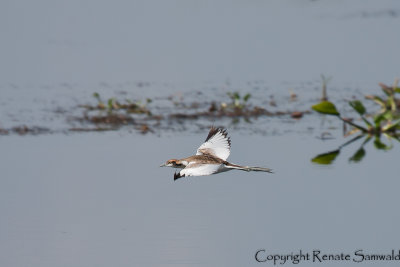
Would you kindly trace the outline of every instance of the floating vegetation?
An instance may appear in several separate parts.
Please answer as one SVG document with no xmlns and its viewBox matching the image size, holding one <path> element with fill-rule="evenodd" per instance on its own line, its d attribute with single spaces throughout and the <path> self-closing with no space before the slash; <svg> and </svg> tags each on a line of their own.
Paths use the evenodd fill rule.
<svg viewBox="0 0 400 267">
<path fill-rule="evenodd" d="M 147 104 L 151 103 L 152 101 L 151 99 L 147 98 L 145 104 L 140 101 L 133 101 L 129 99 L 125 99 L 125 100 L 124 104 L 114 98 L 109 98 L 109 99 L 105 101 L 101 98 L 99 93 L 95 92 L 93 96 L 97 101 L 97 105 L 93 106 L 89 105 L 84 105 L 80 106 L 83 107 L 88 110 L 105 110 L 109 112 L 120 110 L 126 111 L 127 113 L 140 114 L 144 114 L 151 115 L 151 111 L 147 108 Z"/>
<path fill-rule="evenodd" d="M 70 128 L 69 131 L 76 132 L 100 132 L 105 131 L 118 130 L 118 128 L 106 127 L 100 127 L 90 128 L 76 127 L 72 127 L 74 128 Z"/>
<path fill-rule="evenodd" d="M 299 119 L 303 117 L 304 112 L 299 111 L 295 111 L 291 113 L 291 117 L 295 119 Z"/>
<path fill-rule="evenodd" d="M 398 87 L 398 82 L 400 81 L 396 78 L 392 87 L 385 85 L 387 84 L 379 83 L 379 85 L 386 96 L 386 99 L 376 95 L 368 95 L 367 94 L 366 99 L 372 100 L 381 106 L 381 110 L 380 112 L 381 114 L 389 111 L 393 112 L 398 113 L 400 109 L 400 99 L 396 98 L 396 94 L 400 94 L 400 87 Z"/>
<path fill-rule="evenodd" d="M 7 135 L 11 133 L 14 133 L 22 136 L 30 134 L 31 135 L 36 135 L 40 134 L 51 133 L 51 130 L 47 128 L 36 126 L 29 127 L 25 125 L 19 125 L 21 126 L 16 126 L 9 129 L 0 128 L 0 135 Z"/>
<path fill-rule="evenodd" d="M 139 127 L 139 131 L 143 134 L 145 134 L 149 132 L 154 132 L 149 126 L 148 124 L 141 124 Z"/>
<path fill-rule="evenodd" d="M 174 113 L 169 116 L 170 118 L 183 119 L 197 119 L 203 117 L 211 117 L 215 118 L 228 117 L 256 117 L 264 115 L 268 116 L 285 115 L 290 114 L 290 112 L 271 112 L 263 108 L 257 106 L 253 108 L 244 110 L 242 109 L 226 110 L 228 109 L 220 109 L 214 110 L 213 103 L 208 111 L 198 112 L 192 114 L 178 113 Z"/>
<path fill-rule="evenodd" d="M 192 102 L 186 103 L 181 93 L 177 93 L 167 98 L 173 103 L 175 109 L 185 111 L 180 113 L 169 112 L 165 115 L 153 115 L 154 112 L 148 107 L 152 100 L 147 98 L 145 102 L 128 100 L 121 101 L 114 97 L 106 99 L 102 98 L 99 93 L 94 93 L 93 96 L 96 100 L 96 104 L 92 105 L 80 105 L 84 110 L 82 117 L 73 117 L 71 120 L 82 124 L 78 126 L 71 127 L 69 131 L 100 131 L 115 130 L 123 126 L 131 126 L 139 132 L 145 134 L 153 131 L 157 128 L 170 127 L 171 122 L 175 121 L 181 123 L 187 120 L 192 120 L 203 119 L 214 120 L 217 118 L 231 118 L 233 124 L 238 123 L 242 118 L 245 122 L 250 123 L 252 118 L 256 118 L 260 116 L 276 116 L 289 115 L 291 118 L 298 119 L 302 118 L 304 114 L 309 113 L 309 111 L 278 111 L 272 112 L 263 107 L 255 106 L 250 103 L 252 96 L 249 92 L 242 95 L 238 92 L 227 92 L 229 100 L 219 102 L 213 101 L 209 103 Z M 95 127 L 85 128 L 83 123 L 89 123 L 95 125 Z M 156 121 L 151 126 L 150 121 Z M 162 121 L 168 123 L 167 127 Z M 163 110 L 158 107 L 157 110 Z"/>
<path fill-rule="evenodd" d="M 302 117 L 305 113 L 309 113 L 309 111 L 280 111 L 272 112 L 262 107 L 256 106 L 251 105 L 249 100 L 251 97 L 250 93 L 245 94 L 242 98 L 239 92 L 228 92 L 227 94 L 230 99 L 230 102 L 222 102 L 218 103 L 214 101 L 211 103 L 207 111 L 202 111 L 194 113 L 186 114 L 188 113 L 172 113 L 169 117 L 173 119 L 188 119 L 211 118 L 220 118 L 227 117 L 233 119 L 233 123 L 238 123 L 242 117 L 245 122 L 250 122 L 250 118 L 255 118 L 261 116 L 276 116 L 289 115 L 293 118 L 298 119 Z"/>
<path fill-rule="evenodd" d="M 339 154 L 341 149 L 346 146 L 363 137 L 365 138 L 361 145 L 352 157 L 348 158 L 350 162 L 360 162 L 364 157 L 366 153 L 364 147 L 373 137 L 375 149 L 384 150 L 389 150 L 393 147 L 390 140 L 394 139 L 400 142 L 400 136 L 398 132 L 400 129 L 400 115 L 398 111 L 399 104 L 395 96 L 396 93 L 400 93 L 400 89 L 397 85 L 398 81 L 397 78 L 392 88 L 381 83 L 380 86 L 387 96 L 387 100 L 376 96 L 367 96 L 368 99 L 372 99 L 383 108 L 376 114 L 370 114 L 372 121 L 367 118 L 367 112 L 365 107 L 362 102 L 358 100 L 350 101 L 348 103 L 358 114 L 364 123 L 363 126 L 353 122 L 351 119 L 343 118 L 338 111 L 333 103 L 328 101 L 324 101 L 312 106 L 312 109 L 320 113 L 335 116 L 341 120 L 346 124 L 353 126 L 353 130 L 352 130 L 346 134 L 347 136 L 356 132 L 361 132 L 361 134 L 340 146 L 338 149 L 326 153 L 320 154 L 313 158 L 311 161 L 318 164 L 331 164 Z M 390 144 L 388 145 L 381 141 L 381 135 L 383 135 L 389 140 Z"/>
<path fill-rule="evenodd" d="M 8 135 L 9 133 L 10 132 L 6 129 L 0 128 L 0 135 Z"/>
<path fill-rule="evenodd" d="M 153 99 L 148 98 L 136 99 L 127 99 L 127 91 L 118 91 L 117 96 L 107 97 L 96 92 L 92 94 L 92 101 L 79 107 L 78 113 L 74 110 L 68 110 L 60 108 L 54 111 L 58 117 L 67 116 L 68 127 L 51 132 L 80 131 L 110 131 L 122 128 L 139 133 L 158 133 L 165 130 L 173 130 L 178 126 L 186 127 L 186 123 L 194 126 L 201 127 L 217 120 L 235 124 L 240 122 L 253 123 L 257 120 L 256 128 L 264 127 L 264 122 L 270 121 L 268 117 L 282 116 L 285 123 L 292 123 L 301 119 L 311 111 L 304 108 L 309 106 L 310 98 L 301 103 L 294 89 L 289 89 L 290 97 L 275 95 L 269 91 L 261 92 L 259 86 L 248 91 L 231 91 L 221 96 L 218 92 L 215 96 L 215 87 L 210 91 L 200 91 L 187 93 L 177 92 L 169 96 L 157 96 Z M 358 99 L 348 103 L 360 116 L 361 120 L 355 120 L 343 117 L 332 102 L 325 101 L 313 106 L 313 109 L 325 114 L 336 116 L 347 125 L 344 131 L 350 134 L 360 131 L 364 134 L 374 135 L 382 133 L 395 134 L 399 129 L 399 96 L 400 91 L 397 80 L 393 86 L 380 84 L 385 96 L 367 96 L 367 99 L 372 99 L 382 107 L 380 113 L 373 115 L 367 113 L 363 104 Z M 0 127 L 0 135 L 14 134 L 39 133 L 46 132 L 36 129 L 28 129 L 22 126 L 4 129 Z M 323 94 L 323 98 L 327 99 L 326 92 L 327 84 L 331 78 L 321 74 Z M 353 128 L 347 131 L 348 124 Z M 296 110 L 289 108 L 296 106 Z M 313 126 L 306 129 L 312 130 Z M 265 124 L 265 128 L 271 127 Z M 285 124 L 290 128 L 290 124 Z"/>
<path fill-rule="evenodd" d="M 247 107 L 247 103 L 251 96 L 250 92 L 246 94 L 242 97 L 240 97 L 240 93 L 238 92 L 228 92 L 227 94 L 230 98 L 231 99 L 231 103 L 229 104 L 221 103 L 221 108 L 226 109 L 243 109 Z"/>
<path fill-rule="evenodd" d="M 134 119 L 128 115 L 122 114 L 109 113 L 109 114 L 95 116 L 91 116 L 85 115 L 84 119 L 92 123 L 97 124 L 106 124 L 117 125 L 133 123 Z"/>
<path fill-rule="evenodd" d="M 383 134 L 389 142 L 389 144 L 384 143 L 381 139 L 381 135 L 370 136 L 372 135 L 362 135 L 362 134 L 353 138 L 340 146 L 336 149 L 332 151 L 326 152 L 318 155 L 311 159 L 312 162 L 318 164 L 327 165 L 332 164 L 337 157 L 340 153 L 343 148 L 360 139 L 364 137 L 364 140 L 356 151 L 348 160 L 350 162 L 357 163 L 361 161 L 365 157 L 366 153 L 364 147 L 373 137 L 374 139 L 373 145 L 374 144 L 375 149 L 387 151 L 393 148 L 392 140 L 400 141 L 399 136 L 394 136 Z"/>
<path fill-rule="evenodd" d="M 394 135 L 396 134 L 396 130 L 400 129 L 400 121 L 397 115 L 390 111 L 378 114 L 373 117 L 373 122 L 371 122 L 365 117 L 366 109 L 360 100 L 349 101 L 349 104 L 360 116 L 362 120 L 365 124 L 365 126 L 362 126 L 351 121 L 353 120 L 343 118 L 337 110 L 334 104 L 328 101 L 323 101 L 316 105 L 312 106 L 312 109 L 320 113 L 335 116 L 341 120 L 345 123 L 350 125 L 356 128 L 348 134 L 351 134 L 357 131 L 361 131 L 363 134 L 378 135 L 382 133 L 392 134 Z"/>
<path fill-rule="evenodd" d="M 163 117 L 157 116 L 153 116 L 147 105 L 153 101 L 148 98 L 144 103 L 140 101 L 134 101 L 127 99 L 122 102 L 113 97 L 106 100 L 103 100 L 99 93 L 95 92 L 93 96 L 97 101 L 97 105 L 79 105 L 85 109 L 82 117 L 74 117 L 71 121 L 77 121 L 81 123 L 87 123 L 94 124 L 96 128 L 76 127 L 70 128 L 70 131 L 102 131 L 115 130 L 124 125 L 136 125 L 136 119 L 138 120 L 153 119 L 158 120 Z M 142 134 L 151 131 L 147 124 L 141 123 L 142 126 L 136 127 Z M 135 118 L 134 116 L 140 116 Z"/>
</svg>

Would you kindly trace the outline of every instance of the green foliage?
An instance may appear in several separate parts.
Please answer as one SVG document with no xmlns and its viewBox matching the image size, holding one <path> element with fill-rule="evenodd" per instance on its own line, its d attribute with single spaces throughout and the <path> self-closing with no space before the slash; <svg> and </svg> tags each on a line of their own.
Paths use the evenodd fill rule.
<svg viewBox="0 0 400 267">
<path fill-rule="evenodd" d="M 392 147 L 385 145 L 387 144 L 385 144 L 378 138 L 377 137 L 374 141 L 374 144 L 375 148 L 382 150 L 388 150 Z"/>
<path fill-rule="evenodd" d="M 337 149 L 331 152 L 323 153 L 318 155 L 311 159 L 312 162 L 317 164 L 328 165 L 333 163 L 333 162 L 339 154 L 339 153 L 343 148 L 360 139 L 365 137 L 361 145 L 356 151 L 348 160 L 353 163 L 357 163 L 362 161 L 366 155 L 366 151 L 364 147 L 373 137 L 374 139 L 373 145 L 377 149 L 386 151 L 393 148 L 392 139 L 400 142 L 399 136 L 395 136 L 384 134 L 383 135 L 389 140 L 389 144 L 384 143 L 381 139 L 381 135 L 370 136 L 372 135 L 359 135 L 355 137 L 349 141 L 343 144 Z"/>
<path fill-rule="evenodd" d="M 365 124 L 365 127 L 355 123 L 350 120 L 341 117 L 334 104 L 328 101 L 324 101 L 312 106 L 312 109 L 320 113 L 330 115 L 336 116 L 343 121 L 364 133 L 373 134 L 390 133 L 394 135 L 396 134 L 396 130 L 400 130 L 400 115 L 397 107 L 400 106 L 400 100 L 396 99 L 395 94 L 400 93 L 400 89 L 397 85 L 399 81 L 396 79 L 393 86 L 391 87 L 381 83 L 380 85 L 387 98 L 386 100 L 378 96 L 367 96 L 367 99 L 371 99 L 380 105 L 382 109 L 378 114 L 373 115 L 373 122 L 370 122 L 366 117 L 367 111 L 362 102 L 358 100 L 350 101 L 349 104 L 359 115 L 362 120 Z"/>
<path fill-rule="evenodd" d="M 144 105 L 141 101 L 132 101 L 128 99 L 125 100 L 125 104 L 118 101 L 113 97 L 106 100 L 108 101 L 104 101 L 101 97 L 99 93 L 95 92 L 93 96 L 97 101 L 98 102 L 96 106 L 84 106 L 86 109 L 91 110 L 105 110 L 109 113 L 113 113 L 111 112 L 118 110 L 123 110 L 127 112 L 127 113 L 146 114 L 151 115 L 151 113 L 147 107 L 146 104 L 150 103 L 153 101 L 147 97 L 146 102 Z"/>
<path fill-rule="evenodd" d="M 364 106 L 361 101 L 357 100 L 353 100 L 355 101 L 350 101 L 349 104 L 355 111 L 359 113 L 360 116 L 363 116 L 365 114 L 366 110 Z"/>
<path fill-rule="evenodd" d="M 340 114 L 337 110 L 334 104 L 328 101 L 323 101 L 318 104 L 312 106 L 312 109 L 320 113 L 330 115 L 340 116 Z"/>
<path fill-rule="evenodd" d="M 332 164 L 332 163 L 336 158 L 339 155 L 340 151 L 341 150 L 337 150 L 333 151 L 321 154 L 318 155 L 311 160 L 314 163 L 318 164 L 327 165 Z"/>
<path fill-rule="evenodd" d="M 385 84 L 381 83 L 379 83 L 381 89 L 386 96 L 386 99 L 383 98 L 376 95 L 370 95 L 366 96 L 367 99 L 372 100 L 381 106 L 381 110 L 380 113 L 384 113 L 389 110 L 396 113 L 399 117 L 400 99 L 396 98 L 396 94 L 400 94 L 400 87 L 398 87 L 398 79 L 395 79 L 393 86 L 391 87 Z"/>
<path fill-rule="evenodd" d="M 334 104 L 328 101 L 323 101 L 318 104 L 312 106 L 312 109 L 320 113 L 324 114 L 337 116 L 340 119 L 346 123 L 363 132 L 364 133 L 373 134 L 388 133 L 390 132 L 395 133 L 396 129 L 400 129 L 400 119 L 393 122 L 393 120 L 397 119 L 398 115 L 394 112 L 390 110 L 387 110 L 374 116 L 373 119 L 374 124 L 365 118 L 366 109 L 360 100 L 349 101 L 349 104 L 360 116 L 362 120 L 366 125 L 366 128 L 358 124 L 354 123 L 350 120 L 342 118 L 336 108 Z"/>
<path fill-rule="evenodd" d="M 360 148 L 356 151 L 356 153 L 348 160 L 351 162 L 359 163 L 357 162 L 359 162 L 365 157 L 366 153 L 365 149 L 362 147 Z"/>
<path fill-rule="evenodd" d="M 100 93 L 95 92 L 94 94 L 93 92 L 93 97 L 96 98 L 97 102 L 98 100 L 97 109 L 105 109 L 105 105 L 99 94 Z"/>
<path fill-rule="evenodd" d="M 392 138 L 400 142 L 399 134 L 395 131 L 400 130 L 400 115 L 398 109 L 400 105 L 400 101 L 396 99 L 395 94 L 400 93 L 400 89 L 397 85 L 397 79 L 392 88 L 381 83 L 380 85 L 387 98 L 385 99 L 378 96 L 369 96 L 366 98 L 373 100 L 381 106 L 381 111 L 373 115 L 368 115 L 367 111 L 363 103 L 358 100 L 350 101 L 349 104 L 358 114 L 365 125 L 365 127 L 352 122 L 352 120 L 343 118 L 338 111 L 333 103 L 328 101 L 324 101 L 312 106 L 312 109 L 320 113 L 328 115 L 333 115 L 341 119 L 344 123 L 348 124 L 361 131 L 362 134 L 352 139 L 339 147 L 337 150 L 317 155 L 311 161 L 318 164 L 331 164 L 339 154 L 340 150 L 344 147 L 364 136 L 366 137 L 363 143 L 349 159 L 350 162 L 358 163 L 366 156 L 365 144 L 374 137 L 374 148 L 381 150 L 390 150 L 393 146 L 391 142 Z M 381 135 L 385 136 L 389 139 L 390 143 L 389 145 L 381 141 Z M 365 117 L 372 117 L 372 122 Z"/>
<path fill-rule="evenodd" d="M 390 132 L 394 131 L 393 132 L 397 130 L 400 130 L 400 120 L 398 120 L 394 122 L 389 122 L 389 123 L 382 127 L 382 131 L 385 132 Z"/>
<path fill-rule="evenodd" d="M 365 123 L 369 129 L 373 129 L 373 125 L 364 117 L 364 115 L 366 112 L 366 110 L 364 106 L 361 101 L 357 100 L 353 100 L 355 101 L 350 101 L 349 104 L 360 116 L 361 118 Z M 353 125 L 354 127 L 363 131 L 366 131 L 364 130 L 357 126 L 359 125 Z"/>
<path fill-rule="evenodd" d="M 228 105 L 220 105 L 224 108 L 228 107 L 236 109 L 242 109 L 246 108 L 248 100 L 250 99 L 251 95 L 250 93 L 245 94 L 242 98 L 239 93 L 240 92 L 228 92 L 227 94 L 230 98 L 232 102 Z"/>
</svg>

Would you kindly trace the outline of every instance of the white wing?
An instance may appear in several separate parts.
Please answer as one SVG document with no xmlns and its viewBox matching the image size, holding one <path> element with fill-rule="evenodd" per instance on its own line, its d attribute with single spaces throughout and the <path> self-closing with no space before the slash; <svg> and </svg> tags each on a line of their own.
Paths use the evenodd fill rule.
<svg viewBox="0 0 400 267">
<path fill-rule="evenodd" d="M 215 157 L 217 157 L 223 160 L 227 160 L 230 154 L 231 143 L 230 139 L 227 135 L 227 131 L 221 128 L 216 128 L 212 127 L 205 141 L 197 150 L 196 155 L 207 155 L 205 154 L 211 155 Z"/>
<path fill-rule="evenodd" d="M 220 164 L 202 164 L 192 163 L 194 164 L 189 164 L 187 167 L 183 169 L 179 172 L 180 176 L 201 176 L 210 175 L 215 173 L 218 172 L 218 171 L 221 166 Z"/>
</svg>

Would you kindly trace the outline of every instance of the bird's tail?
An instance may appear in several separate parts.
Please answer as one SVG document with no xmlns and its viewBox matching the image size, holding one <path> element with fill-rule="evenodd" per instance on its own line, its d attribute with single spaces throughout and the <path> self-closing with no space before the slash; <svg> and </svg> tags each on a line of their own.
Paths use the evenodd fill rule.
<svg viewBox="0 0 400 267">
<path fill-rule="evenodd" d="M 232 169 L 236 169 L 246 171 L 257 171 L 273 173 L 272 169 L 263 167 L 259 167 L 243 166 L 230 163 L 225 165 L 227 166 L 225 167 Z"/>
</svg>

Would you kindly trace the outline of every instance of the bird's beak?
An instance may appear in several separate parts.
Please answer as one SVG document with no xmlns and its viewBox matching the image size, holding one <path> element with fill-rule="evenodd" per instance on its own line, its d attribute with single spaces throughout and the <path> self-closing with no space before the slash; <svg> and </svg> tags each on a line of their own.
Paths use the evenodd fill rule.
<svg viewBox="0 0 400 267">
<path fill-rule="evenodd" d="M 165 162 L 164 164 L 161 164 L 160 167 L 165 167 L 166 166 Z"/>
</svg>

